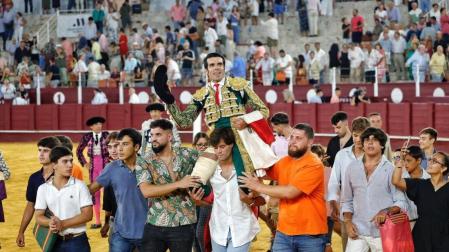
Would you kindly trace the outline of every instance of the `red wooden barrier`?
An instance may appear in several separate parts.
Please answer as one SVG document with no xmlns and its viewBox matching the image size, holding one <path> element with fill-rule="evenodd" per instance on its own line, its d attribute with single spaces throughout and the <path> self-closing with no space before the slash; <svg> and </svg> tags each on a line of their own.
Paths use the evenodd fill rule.
<svg viewBox="0 0 449 252">
<path fill-rule="evenodd" d="M 274 104 L 270 104 L 269 107 L 270 113 L 270 117 L 279 112 L 281 112 L 285 113 L 290 116 L 291 114 L 292 116 L 293 107 L 291 103 L 276 103 Z"/>
<path fill-rule="evenodd" d="M 334 113 L 340 110 L 340 104 L 319 104 L 321 105 L 317 105 L 317 127 L 315 127 L 316 132 L 325 132 L 327 133 L 334 132 L 331 121 L 331 118 Z"/>
<path fill-rule="evenodd" d="M 435 129 L 437 129 L 439 133 L 439 135 L 447 137 L 449 136 L 449 104 L 442 104 L 439 103 L 435 104 L 435 112 L 434 125 Z"/>
<path fill-rule="evenodd" d="M 317 105 L 315 104 L 294 104 L 293 107 L 293 112 L 292 117 L 294 118 L 290 118 L 290 121 L 294 122 L 292 126 L 298 123 L 307 123 L 316 130 L 317 120 Z"/>
<path fill-rule="evenodd" d="M 58 123 L 59 119 L 59 115 L 58 106 L 47 104 L 43 104 L 35 107 L 36 115 L 35 121 L 37 130 L 49 130 L 58 129 L 59 127 Z"/>
<path fill-rule="evenodd" d="M 411 124 L 411 134 L 416 136 L 423 128 L 428 127 L 433 127 L 434 117 L 434 104 L 432 103 L 412 103 Z"/>
<path fill-rule="evenodd" d="M 143 122 L 144 121 L 150 118 L 149 117 L 149 116 L 145 110 L 147 105 L 136 104 L 132 104 L 131 107 L 131 127 L 140 130 Z"/>
<path fill-rule="evenodd" d="M 82 125 L 85 125 L 85 122 L 82 121 L 83 117 L 83 112 L 82 105 L 74 104 L 68 104 L 59 106 L 59 130 L 80 130 L 84 128 Z"/>
<path fill-rule="evenodd" d="M 11 128 L 11 105 L 9 104 L 3 104 L 1 105 L 0 106 L 0 130 L 10 130 Z"/>
<path fill-rule="evenodd" d="M 340 110 L 346 112 L 348 115 L 348 122 L 350 126 L 352 121 L 355 117 L 364 116 L 365 108 L 365 104 L 363 103 L 358 104 L 358 106 L 351 106 L 350 104 L 344 103 L 340 105 Z"/>
<path fill-rule="evenodd" d="M 390 135 L 416 135 L 423 127 L 433 127 L 437 129 L 442 137 L 449 137 L 449 104 L 418 103 L 414 104 L 405 103 L 401 104 L 389 104 L 385 103 L 365 104 L 358 107 L 352 107 L 346 104 L 324 104 L 320 105 L 310 104 L 297 104 L 291 105 L 283 103 L 278 103 L 270 106 L 272 113 L 279 111 L 287 112 L 293 125 L 300 122 L 309 123 L 318 133 L 332 133 L 333 129 L 330 122 L 331 116 L 338 110 L 346 111 L 351 120 L 357 116 L 374 112 L 380 112 L 384 120 L 384 126 Z M 104 129 L 116 130 L 126 127 L 133 127 L 139 130 L 143 121 L 150 117 L 145 110 L 146 105 L 132 105 L 128 104 L 122 105 L 115 104 L 103 105 L 76 105 L 78 104 L 29 106 L 11 106 L 3 103 L 0 107 L 0 130 L 74 130 L 89 129 L 85 126 L 85 121 L 92 116 L 102 116 L 108 119 Z M 209 130 L 204 122 L 204 112 L 202 118 L 203 131 Z M 192 127 L 179 130 L 186 131 L 191 131 Z M 185 109 L 186 105 L 181 105 L 181 110 Z M 164 114 L 165 119 L 168 116 Z"/>
<path fill-rule="evenodd" d="M 411 120 L 410 113 L 411 107 L 409 103 L 398 104 L 394 104 L 390 103 L 389 105 L 388 103 L 388 133 L 391 135 L 410 135 L 410 128 L 411 130 L 410 124 Z"/>
<path fill-rule="evenodd" d="M 131 124 L 131 105 L 129 104 L 119 105 L 121 104 L 108 104 L 107 107 L 107 112 L 106 119 L 108 123 L 108 129 L 113 130 L 120 130 L 120 129 L 129 127 Z"/>
<path fill-rule="evenodd" d="M 34 110 L 36 105 L 26 105 L 24 106 L 11 106 L 11 129 L 16 130 L 34 130 L 35 128 L 35 123 Z"/>
</svg>

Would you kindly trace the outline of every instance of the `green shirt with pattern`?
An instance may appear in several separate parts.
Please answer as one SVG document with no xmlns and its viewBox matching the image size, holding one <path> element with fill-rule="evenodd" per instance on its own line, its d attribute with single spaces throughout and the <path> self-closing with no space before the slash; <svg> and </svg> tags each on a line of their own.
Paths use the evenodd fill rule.
<svg viewBox="0 0 449 252">
<path fill-rule="evenodd" d="M 187 189 L 179 189 L 169 194 L 162 197 L 148 198 L 149 208 L 147 218 L 147 223 L 157 226 L 168 227 L 174 227 L 196 223 L 196 206 L 188 194 Z M 172 149 L 174 153 L 173 164 L 173 172 L 176 178 L 175 181 L 171 178 L 165 163 L 155 155 L 148 156 L 144 159 L 139 160 L 136 167 L 136 174 L 138 185 L 142 183 L 147 183 L 155 185 L 160 185 L 172 183 L 179 180 L 186 176 L 191 174 L 199 155 L 198 151 L 190 148 L 180 147 Z"/>
</svg>

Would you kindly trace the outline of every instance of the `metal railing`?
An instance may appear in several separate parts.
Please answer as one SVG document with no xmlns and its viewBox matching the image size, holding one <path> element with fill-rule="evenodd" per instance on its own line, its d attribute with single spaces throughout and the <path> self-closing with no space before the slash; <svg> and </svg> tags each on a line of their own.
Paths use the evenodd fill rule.
<svg viewBox="0 0 449 252">
<path fill-rule="evenodd" d="M 57 16 L 58 14 L 54 15 L 51 15 L 45 24 L 41 26 L 41 28 L 36 32 L 34 36 L 36 36 L 37 40 L 37 44 L 39 48 L 43 47 L 44 45 L 50 41 L 50 38 L 56 38 L 57 20 Z"/>
</svg>

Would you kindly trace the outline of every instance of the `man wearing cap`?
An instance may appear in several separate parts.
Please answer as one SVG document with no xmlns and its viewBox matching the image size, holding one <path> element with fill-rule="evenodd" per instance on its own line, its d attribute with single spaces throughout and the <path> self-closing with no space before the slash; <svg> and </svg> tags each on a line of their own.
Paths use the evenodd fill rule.
<svg viewBox="0 0 449 252">
<path fill-rule="evenodd" d="M 156 69 L 155 76 L 155 90 L 161 100 L 165 102 L 170 113 L 178 125 L 183 128 L 190 127 L 203 109 L 205 112 L 205 120 L 208 126 L 212 128 L 218 128 L 231 127 L 236 137 L 236 144 L 233 148 L 233 160 L 238 177 L 245 171 L 250 172 L 272 166 L 278 160 L 269 146 L 274 140 L 273 134 L 266 121 L 269 115 L 269 110 L 264 103 L 250 87 L 249 82 L 241 78 L 235 78 L 225 77 L 225 60 L 223 56 L 217 53 L 209 53 L 204 60 L 204 64 L 207 74 L 207 82 L 206 86 L 196 91 L 191 102 L 184 111 L 181 111 L 175 101 L 175 99 L 168 88 L 167 83 L 166 66 L 160 66 Z M 252 131 L 245 129 L 250 126 L 254 133 L 249 137 L 243 139 L 242 135 Z M 247 142 L 258 138 L 262 140 L 257 143 L 248 144 Z M 251 113 L 247 113 L 247 106 L 252 109 Z M 263 171 L 257 175 L 263 176 Z"/>
<path fill-rule="evenodd" d="M 91 182 L 95 181 L 107 163 L 109 159 L 109 155 L 107 149 L 106 139 L 109 133 L 106 131 L 102 131 L 102 127 L 105 122 L 105 118 L 97 116 L 92 117 L 86 121 L 86 125 L 92 130 L 92 132 L 86 133 L 81 139 L 78 147 L 76 152 L 79 163 L 87 169 L 89 170 L 89 178 Z M 95 224 L 91 224 L 91 228 L 101 228 L 100 210 L 101 211 L 100 191 L 96 191 L 94 199 L 94 206 Z M 87 155 L 90 161 L 87 161 L 82 151 L 87 147 Z"/>
<path fill-rule="evenodd" d="M 157 120 L 162 119 L 162 113 L 165 112 L 165 108 L 163 104 L 159 103 L 154 103 L 146 106 L 146 112 L 150 114 L 150 118 L 142 123 L 142 130 L 141 128 L 142 139 L 141 156 L 144 157 L 148 155 L 153 152 L 151 146 L 151 141 L 150 126 L 151 122 Z M 172 141 L 172 145 L 175 147 L 181 147 L 181 140 L 175 124 L 171 119 L 173 126 L 172 132 L 173 136 Z"/>
</svg>

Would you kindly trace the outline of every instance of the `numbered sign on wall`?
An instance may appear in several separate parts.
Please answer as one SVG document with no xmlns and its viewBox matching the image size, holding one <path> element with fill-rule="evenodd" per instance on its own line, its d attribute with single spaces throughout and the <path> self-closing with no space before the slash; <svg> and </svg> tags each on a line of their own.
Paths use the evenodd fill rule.
<svg viewBox="0 0 449 252">
<path fill-rule="evenodd" d="M 60 92 L 56 92 L 53 96 L 53 100 L 55 104 L 60 105 L 64 104 L 64 103 L 66 99 L 65 95 L 63 94 L 65 93 L 58 91 Z"/>
</svg>

